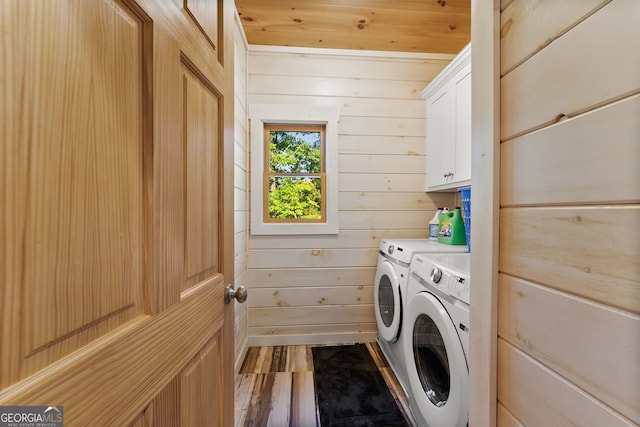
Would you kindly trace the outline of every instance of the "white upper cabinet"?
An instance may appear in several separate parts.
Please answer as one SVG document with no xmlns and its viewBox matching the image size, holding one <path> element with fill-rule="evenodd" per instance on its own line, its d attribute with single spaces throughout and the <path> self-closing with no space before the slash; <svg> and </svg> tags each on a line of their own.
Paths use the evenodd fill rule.
<svg viewBox="0 0 640 427">
<path fill-rule="evenodd" d="M 470 184 L 471 174 L 471 44 L 468 44 L 452 62 L 423 90 L 422 95 L 426 100 L 426 191 L 451 190 Z"/>
</svg>

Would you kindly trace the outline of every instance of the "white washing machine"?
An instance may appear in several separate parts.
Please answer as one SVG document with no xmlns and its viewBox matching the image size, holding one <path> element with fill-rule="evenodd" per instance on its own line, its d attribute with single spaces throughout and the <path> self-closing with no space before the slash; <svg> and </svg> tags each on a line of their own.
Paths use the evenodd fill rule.
<svg viewBox="0 0 640 427">
<path fill-rule="evenodd" d="M 469 341 L 470 295 L 470 255 L 466 254 L 427 254 L 415 255 L 412 260 L 407 292 L 408 297 L 404 328 L 402 336 L 409 387 L 408 393 L 412 415 L 419 425 L 433 427 L 468 427 L 468 365 L 467 360 Z"/>
<path fill-rule="evenodd" d="M 374 302 L 376 319 L 378 327 L 378 343 L 405 392 L 408 390 L 408 381 L 406 373 L 404 351 L 402 340 L 402 325 L 406 322 L 403 318 L 407 302 L 407 284 L 409 276 L 409 266 L 414 255 L 422 253 L 461 253 L 466 252 L 466 245 L 448 245 L 427 239 L 384 239 L 380 243 L 376 276 L 374 286 Z"/>
</svg>

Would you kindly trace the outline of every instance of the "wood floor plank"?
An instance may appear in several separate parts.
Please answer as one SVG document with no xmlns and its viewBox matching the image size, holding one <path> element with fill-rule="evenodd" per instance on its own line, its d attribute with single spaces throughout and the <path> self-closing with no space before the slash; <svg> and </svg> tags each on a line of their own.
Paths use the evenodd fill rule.
<svg viewBox="0 0 640 427">
<path fill-rule="evenodd" d="M 249 400 L 249 405 L 245 419 L 244 426 L 267 426 L 270 413 L 271 398 L 273 390 L 273 386 L 275 381 L 275 373 L 268 373 L 266 374 L 255 374 L 255 380 L 252 394 Z"/>
<path fill-rule="evenodd" d="M 241 374 L 237 376 L 235 384 L 235 414 L 236 426 L 246 425 L 246 419 L 251 400 L 256 378 L 256 374 Z"/>
<path fill-rule="evenodd" d="M 288 346 L 287 363 L 286 372 L 313 372 L 313 367 L 311 347 L 306 345 L 298 345 L 296 346 Z"/>
<path fill-rule="evenodd" d="M 274 375 L 274 379 L 269 406 L 268 427 L 281 427 L 291 425 L 290 422 L 291 411 L 293 374 L 289 372 L 277 372 L 272 375 Z"/>
<path fill-rule="evenodd" d="M 272 348 L 272 353 L 270 367 L 269 372 L 287 372 L 287 346 L 276 346 Z"/>
<path fill-rule="evenodd" d="M 390 367 L 388 363 L 382 352 L 381 348 L 379 346 L 375 341 L 371 343 L 366 343 L 366 346 L 372 358 L 376 364 L 379 369 Z"/>
<path fill-rule="evenodd" d="M 260 347 L 259 354 L 256 363 L 256 368 L 255 366 L 256 373 L 271 373 L 271 364 L 273 357 L 274 347 Z"/>
<path fill-rule="evenodd" d="M 316 404 L 313 371 L 305 372 L 293 372 L 293 383 L 291 411 L 291 426 L 315 426 L 317 413 Z"/>
<path fill-rule="evenodd" d="M 256 359 L 259 352 L 259 347 L 250 347 L 247 351 L 239 372 L 240 375 L 246 374 L 253 373 L 255 368 Z"/>
</svg>

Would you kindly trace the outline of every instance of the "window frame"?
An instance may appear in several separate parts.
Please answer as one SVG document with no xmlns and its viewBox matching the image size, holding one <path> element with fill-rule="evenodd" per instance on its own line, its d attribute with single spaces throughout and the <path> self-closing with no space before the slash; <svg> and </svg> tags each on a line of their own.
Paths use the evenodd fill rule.
<svg viewBox="0 0 640 427">
<path fill-rule="evenodd" d="M 250 165 L 251 176 L 250 235 L 282 235 L 338 234 L 338 123 L 340 111 L 340 106 L 324 106 L 281 104 L 253 104 L 249 106 L 251 152 Z M 323 209 L 324 215 L 322 220 L 296 219 L 279 220 L 268 219 L 268 192 L 266 174 L 268 170 L 269 152 L 266 134 L 269 125 L 314 126 L 324 126 L 324 151 L 322 160 L 324 164 Z"/>
</svg>

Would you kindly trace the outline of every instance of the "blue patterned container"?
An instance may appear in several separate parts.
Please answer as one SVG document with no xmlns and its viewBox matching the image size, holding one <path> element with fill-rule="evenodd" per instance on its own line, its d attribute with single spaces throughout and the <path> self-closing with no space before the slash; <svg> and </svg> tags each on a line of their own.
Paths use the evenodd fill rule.
<svg viewBox="0 0 640 427">
<path fill-rule="evenodd" d="M 468 251 L 470 252 L 471 232 L 471 186 L 463 187 L 458 189 L 461 195 L 462 206 L 463 222 L 464 222 L 466 238 Z"/>
</svg>

